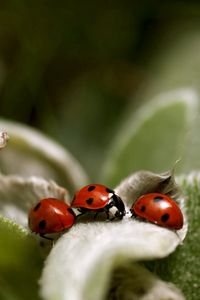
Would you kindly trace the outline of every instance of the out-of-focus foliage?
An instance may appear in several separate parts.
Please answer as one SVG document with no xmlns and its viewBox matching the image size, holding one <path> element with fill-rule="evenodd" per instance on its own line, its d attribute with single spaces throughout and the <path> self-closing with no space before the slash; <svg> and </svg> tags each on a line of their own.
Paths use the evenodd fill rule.
<svg viewBox="0 0 200 300">
<path fill-rule="evenodd" d="M 54 137 L 68 147 L 89 171 L 94 178 L 98 177 L 97 170 L 104 158 L 105 151 L 113 136 L 124 112 L 129 109 L 129 104 L 133 102 L 139 106 L 138 97 L 134 97 L 137 91 L 147 86 L 157 74 L 152 66 L 152 61 L 159 63 L 162 59 L 159 54 L 165 49 L 170 52 L 172 44 L 187 31 L 185 38 L 189 41 L 193 30 L 189 32 L 189 28 L 199 29 L 200 5 L 195 1 L 168 1 L 164 3 L 160 1 L 122 1 L 98 2 L 65 1 L 57 2 L 44 0 L 39 2 L 19 0 L 6 1 L 2 0 L 0 6 L 0 91 L 1 115 L 7 118 L 34 125 Z M 187 77 L 183 64 L 181 64 L 183 77 Z M 170 63 L 169 55 L 164 64 Z M 186 56 L 189 61 L 194 58 Z M 198 66 L 194 68 L 198 71 Z"/>
<path fill-rule="evenodd" d="M 124 97 L 131 85 L 137 85 L 137 75 L 132 71 L 132 66 L 129 62 L 137 34 L 137 28 L 139 23 L 140 9 L 138 4 L 118 3 L 113 1 L 109 4 L 99 2 L 63 1 L 58 4 L 52 1 L 42 1 L 38 3 L 31 1 L 10 1 L 1 5 L 0 18 L 1 22 L 0 37 L 1 42 L 0 50 L 2 69 L 1 114 L 8 118 L 25 122 L 37 126 L 54 135 L 78 154 L 83 153 L 92 153 L 109 142 L 109 136 L 112 131 L 113 125 L 120 117 L 120 112 L 128 100 Z"/>
<path fill-rule="evenodd" d="M 107 182 L 111 185 L 115 185 L 122 178 L 134 171 L 141 169 L 156 170 L 154 171 L 161 172 L 165 169 L 169 168 L 173 169 L 176 165 L 176 170 L 182 171 L 186 169 L 188 162 L 194 161 L 190 149 L 193 140 L 193 136 L 187 132 L 192 132 L 195 126 L 194 117 L 198 108 L 198 100 L 197 95 L 193 89 L 185 89 L 181 90 L 177 90 L 159 95 L 148 104 L 143 106 L 129 118 L 122 127 L 115 140 L 113 140 L 113 144 L 110 150 L 103 172 Z M 180 160 L 178 166 L 175 162 Z"/>
<path fill-rule="evenodd" d="M 33 175 L 53 180 L 57 183 L 64 186 L 70 191 L 74 191 L 87 183 L 88 179 L 86 173 L 81 166 L 73 156 L 73 155 L 60 145 L 34 129 L 15 122 L 9 122 L 0 119 L 0 128 L 5 128 L 9 133 L 10 141 L 9 139 L 9 144 L 5 150 L 0 152 L 0 169 L 3 174 L 20 174 L 24 177 Z"/>
</svg>

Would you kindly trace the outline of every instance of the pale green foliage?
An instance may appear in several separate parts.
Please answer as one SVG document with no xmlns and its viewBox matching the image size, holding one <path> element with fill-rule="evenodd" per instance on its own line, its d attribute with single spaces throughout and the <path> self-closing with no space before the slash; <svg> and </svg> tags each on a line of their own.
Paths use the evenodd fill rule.
<svg viewBox="0 0 200 300">
<path fill-rule="evenodd" d="M 194 119 L 198 106 L 198 97 L 194 90 L 189 89 L 187 90 L 175 90 L 168 93 L 161 94 L 154 99 L 143 106 L 130 117 L 125 123 L 115 141 L 113 141 L 108 157 L 104 172 L 104 177 L 111 185 L 116 184 L 124 177 L 137 170 L 146 169 L 157 172 L 161 172 L 171 167 L 172 169 L 179 158 L 180 162 L 176 169 L 183 170 L 185 166 L 191 158 L 188 153 L 189 152 L 188 145 L 192 143 L 192 138 L 189 134 L 194 127 Z"/>
<path fill-rule="evenodd" d="M 12 299 L 14 300 L 27 299 L 34 300 L 39 299 L 38 294 L 38 288 L 37 281 L 41 271 L 43 258 L 42 257 L 42 253 L 39 247 L 31 237 L 27 231 L 21 227 L 7 219 L 0 217 L 0 235 L 1 239 L 0 256 L 0 298 L 8 300 Z"/>
</svg>

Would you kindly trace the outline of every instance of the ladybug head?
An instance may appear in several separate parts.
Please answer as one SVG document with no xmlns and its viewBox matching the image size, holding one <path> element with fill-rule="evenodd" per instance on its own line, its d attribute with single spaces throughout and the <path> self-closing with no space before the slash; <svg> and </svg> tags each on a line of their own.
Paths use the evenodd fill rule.
<svg viewBox="0 0 200 300">
<path fill-rule="evenodd" d="M 122 219 L 125 215 L 126 213 L 124 204 L 122 200 L 119 196 L 114 193 L 113 194 L 109 202 L 106 206 L 106 208 L 108 211 L 110 213 L 108 214 L 113 216 L 113 218 Z"/>
</svg>

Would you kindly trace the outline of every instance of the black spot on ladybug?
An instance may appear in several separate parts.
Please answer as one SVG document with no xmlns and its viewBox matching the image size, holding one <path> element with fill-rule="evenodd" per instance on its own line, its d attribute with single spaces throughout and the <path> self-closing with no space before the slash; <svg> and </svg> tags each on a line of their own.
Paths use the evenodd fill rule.
<svg viewBox="0 0 200 300">
<path fill-rule="evenodd" d="M 143 205 L 140 209 L 141 212 L 145 212 L 146 208 L 147 207 Z"/>
<path fill-rule="evenodd" d="M 164 222 L 165 222 L 169 219 L 170 215 L 167 213 L 163 214 L 161 217 L 161 221 Z"/>
<path fill-rule="evenodd" d="M 40 201 L 34 208 L 34 209 L 32 210 L 37 211 L 41 205 Z"/>
<path fill-rule="evenodd" d="M 114 195 L 114 191 L 112 189 L 108 188 L 106 188 L 106 191 L 109 193 L 113 193 Z"/>
<path fill-rule="evenodd" d="M 163 198 L 162 196 L 158 196 L 153 199 L 154 202 L 158 202 L 164 199 Z"/>
<path fill-rule="evenodd" d="M 40 230 L 44 230 L 46 226 L 46 221 L 45 220 L 41 220 L 38 225 Z"/>
<path fill-rule="evenodd" d="M 91 205 L 93 203 L 94 199 L 92 198 L 88 198 L 86 201 L 87 204 Z"/>
<path fill-rule="evenodd" d="M 92 185 L 88 187 L 88 190 L 89 192 L 94 190 L 96 187 L 93 185 Z"/>
</svg>

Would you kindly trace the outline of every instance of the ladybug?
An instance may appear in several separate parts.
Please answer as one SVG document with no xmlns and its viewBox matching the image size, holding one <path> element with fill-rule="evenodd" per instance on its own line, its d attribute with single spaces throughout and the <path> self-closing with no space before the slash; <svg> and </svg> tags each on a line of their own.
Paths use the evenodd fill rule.
<svg viewBox="0 0 200 300">
<path fill-rule="evenodd" d="M 30 229 L 34 232 L 45 238 L 50 239 L 44 236 L 46 234 L 53 233 L 57 233 L 62 231 L 70 227 L 74 224 L 75 220 L 75 215 L 70 206 L 61 200 L 53 198 L 46 198 L 41 200 L 30 210 L 28 218 L 28 224 Z"/>
<path fill-rule="evenodd" d="M 151 222 L 170 229 L 174 229 L 177 230 L 182 228 L 183 226 L 183 215 L 179 207 L 175 201 L 166 195 L 159 193 L 151 193 L 142 196 L 136 200 L 136 201 L 131 208 L 132 217 L 133 216 L 138 216 Z"/>
<path fill-rule="evenodd" d="M 107 220 L 108 219 L 111 212 L 114 217 L 115 218 L 122 219 L 125 214 L 125 207 L 123 202 L 119 196 L 111 189 L 105 186 L 106 185 L 96 184 L 90 184 L 86 186 L 85 186 L 77 192 L 76 192 L 72 202 L 71 205 L 72 208 L 77 208 L 79 212 L 82 212 L 79 216 L 86 213 L 86 212 L 93 211 L 97 213 L 101 212 L 105 212 L 107 216 Z"/>
</svg>

